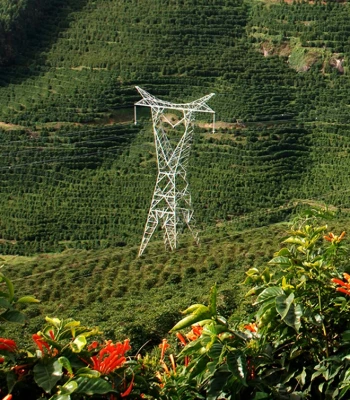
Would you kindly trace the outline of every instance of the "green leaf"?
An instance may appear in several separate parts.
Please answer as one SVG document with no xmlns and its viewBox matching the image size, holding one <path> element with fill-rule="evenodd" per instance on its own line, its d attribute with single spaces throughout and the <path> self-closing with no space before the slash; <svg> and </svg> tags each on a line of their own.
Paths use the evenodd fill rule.
<svg viewBox="0 0 350 400">
<path fill-rule="evenodd" d="M 78 383 L 74 380 L 70 380 L 72 381 L 68 381 L 65 385 L 61 387 L 61 392 L 69 395 L 76 391 L 78 387 Z"/>
<path fill-rule="evenodd" d="M 14 287 L 11 281 L 5 276 L 1 273 L 0 272 L 0 276 L 3 281 L 5 281 L 7 288 L 8 292 L 8 296 L 9 302 L 12 302 L 14 297 Z"/>
<path fill-rule="evenodd" d="M 68 394 L 56 394 L 49 398 L 51 399 L 48 400 L 71 400 L 71 396 Z"/>
<path fill-rule="evenodd" d="M 288 297 L 285 295 L 284 294 L 277 297 L 276 298 L 275 303 L 276 301 L 276 309 L 278 313 L 281 317 L 283 319 L 285 318 L 287 314 L 294 299 L 294 293 L 291 293 Z"/>
<path fill-rule="evenodd" d="M 11 370 L 6 372 L 6 381 L 9 394 L 10 393 L 12 392 L 13 388 L 17 382 L 18 377 L 17 376 L 14 370 Z"/>
<path fill-rule="evenodd" d="M 12 306 L 11 305 L 7 300 L 6 298 L 2 297 L 0 297 L 0 307 L 3 308 L 8 309 Z"/>
<path fill-rule="evenodd" d="M 291 237 L 287 238 L 287 239 L 282 242 L 284 243 L 295 244 L 303 246 L 305 245 L 305 240 L 295 237 Z"/>
<path fill-rule="evenodd" d="M 223 344 L 219 342 L 216 342 L 212 344 L 207 354 L 208 354 L 209 357 L 213 359 L 218 359 L 220 356 L 223 350 Z"/>
<path fill-rule="evenodd" d="M 69 360 L 65 357 L 64 358 L 63 356 L 58 358 L 58 362 L 67 370 L 70 375 L 73 375 L 73 371 Z"/>
<path fill-rule="evenodd" d="M 86 345 L 87 343 L 86 337 L 84 335 L 80 335 L 75 338 L 75 339 L 70 345 L 73 352 L 77 353 L 81 352 Z"/>
<path fill-rule="evenodd" d="M 202 304 L 196 304 L 192 305 L 185 310 L 181 312 L 181 313 L 185 315 L 194 313 L 195 312 L 199 309 L 203 307 L 206 307 Z"/>
<path fill-rule="evenodd" d="M 78 376 L 84 377 L 97 378 L 101 376 L 100 372 L 95 370 L 92 370 L 88 367 L 83 367 L 78 370 L 75 375 Z"/>
<path fill-rule="evenodd" d="M 1 319 L 6 321 L 16 323 L 23 324 L 25 321 L 25 316 L 21 312 L 14 310 L 10 310 L 5 312 L 0 315 Z"/>
<path fill-rule="evenodd" d="M 247 276 L 252 276 L 257 275 L 259 274 L 259 270 L 256 268 L 250 268 L 249 270 L 245 272 Z"/>
<path fill-rule="evenodd" d="M 291 253 L 289 249 L 287 248 L 283 248 L 281 249 L 276 253 L 274 255 L 276 258 L 277 256 L 290 257 L 291 255 Z"/>
<path fill-rule="evenodd" d="M 212 316 L 215 316 L 217 313 L 217 305 L 216 307 L 217 299 L 217 288 L 216 283 L 211 289 L 210 293 L 209 302 L 209 309 Z"/>
<path fill-rule="evenodd" d="M 284 256 L 278 256 L 276 257 L 275 257 L 268 262 L 268 264 L 277 265 L 289 266 L 291 263 L 289 258 Z"/>
<path fill-rule="evenodd" d="M 207 365 L 210 361 L 209 357 L 205 356 L 207 355 L 203 355 L 198 358 L 193 360 L 188 367 L 191 369 L 189 369 L 190 373 L 188 379 L 190 381 L 194 378 L 202 373 L 206 370 L 207 366 Z"/>
<path fill-rule="evenodd" d="M 255 305 L 265 302 L 270 299 L 275 298 L 280 295 L 284 295 L 284 291 L 279 287 L 273 286 L 275 287 L 269 287 L 259 294 L 254 304 Z"/>
<path fill-rule="evenodd" d="M 62 369 L 62 365 L 58 361 L 54 359 L 49 359 L 51 360 L 46 360 L 35 365 L 33 369 L 34 375 L 34 379 L 38 386 L 40 386 L 46 393 L 50 393 L 52 389 L 57 383 L 63 375 Z"/>
<path fill-rule="evenodd" d="M 90 396 L 97 394 L 105 394 L 110 392 L 114 392 L 113 388 L 111 384 L 105 380 L 101 378 L 100 378 L 79 377 L 75 380 L 78 384 L 78 388 L 76 389 L 76 393 L 82 393 L 86 394 Z"/>
<path fill-rule="evenodd" d="M 236 352 L 232 352 L 228 353 L 227 358 L 227 364 L 230 371 L 245 385 L 246 378 L 247 372 L 247 361 L 245 356 L 242 352 L 238 351 Z"/>
<path fill-rule="evenodd" d="M 196 310 L 193 314 L 189 315 L 178 322 L 170 331 L 171 332 L 172 332 L 183 329 L 192 325 L 205 319 L 209 319 L 211 317 L 211 313 L 208 307 L 201 305 L 201 307 L 196 309 Z"/>
<path fill-rule="evenodd" d="M 46 316 L 45 319 L 48 323 L 54 326 L 59 329 L 61 324 L 61 320 L 60 320 L 57 318 L 51 318 Z"/>
<path fill-rule="evenodd" d="M 37 299 L 33 296 L 25 296 L 21 297 L 21 298 L 17 300 L 17 303 L 40 303 L 40 300 Z"/>
</svg>

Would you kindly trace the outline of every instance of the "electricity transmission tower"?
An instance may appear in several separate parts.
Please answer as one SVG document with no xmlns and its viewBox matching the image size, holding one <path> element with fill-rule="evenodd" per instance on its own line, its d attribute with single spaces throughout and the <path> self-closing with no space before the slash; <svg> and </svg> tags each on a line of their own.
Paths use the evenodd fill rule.
<svg viewBox="0 0 350 400">
<path fill-rule="evenodd" d="M 135 104 L 134 110 L 135 116 L 135 124 L 137 123 L 136 106 L 145 106 L 151 108 L 152 113 L 153 129 L 158 167 L 158 175 L 139 251 L 139 257 L 143 253 L 161 219 L 161 226 L 164 231 L 164 242 L 167 249 L 174 250 L 177 246 L 178 226 L 183 223 L 187 225 L 193 235 L 197 240 L 197 236 L 190 224 L 193 215 L 193 211 L 186 173 L 193 133 L 194 112 L 212 113 L 213 117 L 213 133 L 215 129 L 215 112 L 205 103 L 215 94 L 212 93 L 190 103 L 178 104 L 158 99 L 139 87 L 135 87 L 143 98 Z M 166 123 L 174 129 L 183 123 L 184 131 L 177 144 L 172 143 L 166 132 Z M 170 110 L 176 110 L 181 116 L 177 121 L 167 116 L 165 112 Z"/>
</svg>

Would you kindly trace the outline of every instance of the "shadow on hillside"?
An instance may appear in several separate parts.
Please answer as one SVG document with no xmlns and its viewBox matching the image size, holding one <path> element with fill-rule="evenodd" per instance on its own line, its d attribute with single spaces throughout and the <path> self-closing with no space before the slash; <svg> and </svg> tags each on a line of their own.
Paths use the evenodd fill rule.
<svg viewBox="0 0 350 400">
<path fill-rule="evenodd" d="M 0 66 L 0 86 L 6 87 L 10 84 L 18 84 L 34 76 L 42 75 L 50 68 L 46 66 L 46 53 L 57 40 L 61 32 L 65 31 L 69 27 L 71 19 L 70 17 L 72 13 L 82 10 L 86 5 L 89 0 L 59 0 L 57 5 L 57 1 L 52 2 L 44 9 L 42 14 L 36 25 L 35 29 L 29 32 L 25 32 L 26 36 L 24 40 L 20 39 L 14 44 L 16 55 L 9 65 Z M 17 24 L 22 22 L 17 20 Z"/>
</svg>

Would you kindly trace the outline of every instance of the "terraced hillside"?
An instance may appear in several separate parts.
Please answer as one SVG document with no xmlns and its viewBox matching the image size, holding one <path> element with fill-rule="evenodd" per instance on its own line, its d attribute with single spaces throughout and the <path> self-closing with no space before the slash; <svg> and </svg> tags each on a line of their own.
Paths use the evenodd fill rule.
<svg viewBox="0 0 350 400">
<path fill-rule="evenodd" d="M 6 52 L 1 54 L 0 83 L 1 192 L 0 201 L 0 253 L 27 254 L 76 248 L 88 249 L 138 245 L 140 241 L 155 181 L 156 165 L 151 125 L 146 109 L 138 126 L 133 126 L 133 103 L 140 99 L 134 86 L 138 85 L 163 99 L 186 102 L 211 92 L 217 93 L 209 105 L 217 112 L 218 130 L 212 135 L 207 121 L 203 120 L 196 129 L 189 169 L 189 177 L 196 219 L 203 236 L 207 229 L 230 222 L 237 227 L 253 227 L 286 219 L 297 201 L 323 201 L 341 207 L 345 213 L 349 207 L 348 184 L 349 168 L 347 151 L 350 141 L 347 122 L 350 102 L 348 59 L 349 6 L 347 2 L 280 2 L 244 0 L 173 0 L 168 2 L 135 0 L 56 0 L 42 3 L 29 0 L 18 1 L 17 8 L 8 8 L 10 2 L 3 0 L 0 28 L 12 39 Z M 35 5 L 41 12 L 21 34 L 10 36 Z"/>
</svg>

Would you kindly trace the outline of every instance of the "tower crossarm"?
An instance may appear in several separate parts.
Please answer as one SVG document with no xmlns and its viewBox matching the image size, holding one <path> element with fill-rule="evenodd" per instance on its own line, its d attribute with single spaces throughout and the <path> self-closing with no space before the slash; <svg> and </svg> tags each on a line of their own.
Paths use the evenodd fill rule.
<svg viewBox="0 0 350 400">
<path fill-rule="evenodd" d="M 201 98 L 189 103 L 173 103 L 163 100 L 157 98 L 146 91 L 137 86 L 136 88 L 139 92 L 143 98 L 134 105 L 137 106 L 146 106 L 151 108 L 170 109 L 184 111 L 200 112 L 215 113 L 206 103 L 209 99 L 215 95 L 214 93 L 209 94 Z"/>
</svg>

